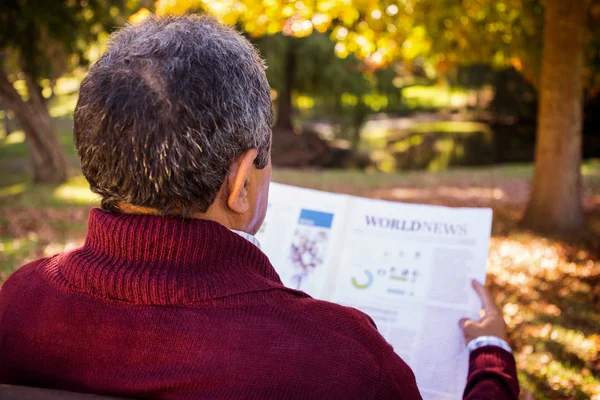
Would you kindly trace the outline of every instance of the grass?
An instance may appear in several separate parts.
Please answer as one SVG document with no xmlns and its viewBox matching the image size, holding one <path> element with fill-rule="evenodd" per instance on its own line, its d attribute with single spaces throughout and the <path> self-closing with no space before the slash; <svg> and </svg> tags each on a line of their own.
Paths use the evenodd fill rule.
<svg viewBox="0 0 600 400">
<path fill-rule="evenodd" d="M 275 170 L 273 174 L 273 181 L 334 192 L 361 195 L 365 195 L 371 190 L 403 187 L 408 188 L 424 188 L 442 185 L 466 187 L 472 186 L 493 188 L 500 185 L 504 182 L 515 180 L 520 181 L 526 181 L 531 179 L 533 175 L 533 166 L 529 164 L 512 164 L 482 168 L 458 168 L 432 173 L 420 171 L 409 171 L 389 173 L 359 171 L 355 170 L 328 170 L 315 172 L 291 169 L 283 169 Z M 586 161 L 582 167 L 582 175 L 585 182 L 593 187 L 600 186 L 600 160 Z"/>
<path fill-rule="evenodd" d="M 586 162 L 582 168 L 585 190 L 584 202 L 591 232 L 588 238 L 569 243 L 545 237 L 519 229 L 517 224 L 527 200 L 533 168 L 528 164 L 477 168 L 464 168 L 438 172 L 408 172 L 384 173 L 349 170 L 337 171 L 319 171 L 284 169 L 274 171 L 274 181 L 305 187 L 389 200 L 463 206 L 488 206 L 494 208 L 494 222 L 488 264 L 488 284 L 502 308 L 510 330 L 510 339 L 518 365 L 524 399 L 600 399 L 600 236 L 600 160 Z M 79 246 L 85 236 L 88 211 L 99 203 L 97 197 L 90 192 L 87 183 L 78 171 L 68 113 L 74 104 L 53 103 L 53 115 L 59 115 L 67 109 L 67 114 L 56 119 L 61 142 L 73 162 L 71 178 L 63 185 L 33 185 L 28 166 L 26 145 L 22 133 L 16 132 L 5 139 L 0 139 L 0 170 L 10 172 L 0 174 L 0 284 L 14 270 L 27 262 Z"/>
<path fill-rule="evenodd" d="M 437 85 L 433 86 L 413 86 L 404 88 L 402 92 L 403 100 L 405 102 L 409 109 L 417 109 L 421 108 L 430 109 L 456 107 L 466 104 L 467 100 L 467 95 L 466 91 L 458 89 L 450 89 L 444 86 Z"/>
<path fill-rule="evenodd" d="M 427 133 L 431 132 L 454 133 L 460 133 L 469 134 L 479 132 L 491 133 L 489 126 L 487 124 L 467 121 L 436 121 L 434 122 L 425 122 L 417 124 L 409 130 L 412 133 Z"/>
</svg>

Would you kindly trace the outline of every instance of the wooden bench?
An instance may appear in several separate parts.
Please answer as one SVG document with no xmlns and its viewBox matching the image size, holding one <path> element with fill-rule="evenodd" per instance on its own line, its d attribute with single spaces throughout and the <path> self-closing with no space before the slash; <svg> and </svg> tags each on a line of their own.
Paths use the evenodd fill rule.
<svg viewBox="0 0 600 400">
<path fill-rule="evenodd" d="M 0 400 L 92 400 L 115 399 L 124 399 L 122 398 L 112 397 L 81 393 L 71 392 L 52 389 L 18 386 L 0 384 Z"/>
</svg>

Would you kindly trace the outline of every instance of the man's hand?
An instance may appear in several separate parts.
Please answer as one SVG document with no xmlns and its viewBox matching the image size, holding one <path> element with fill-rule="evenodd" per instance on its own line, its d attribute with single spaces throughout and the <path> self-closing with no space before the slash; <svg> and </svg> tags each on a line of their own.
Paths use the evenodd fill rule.
<svg viewBox="0 0 600 400">
<path fill-rule="evenodd" d="M 463 332 L 467 344 L 473 339 L 482 336 L 494 336 L 507 341 L 507 328 L 502 316 L 502 312 L 496 304 L 490 292 L 481 284 L 473 279 L 472 283 L 473 287 L 481 299 L 485 315 L 479 321 L 475 321 L 464 318 L 459 321 L 459 325 Z"/>
</svg>

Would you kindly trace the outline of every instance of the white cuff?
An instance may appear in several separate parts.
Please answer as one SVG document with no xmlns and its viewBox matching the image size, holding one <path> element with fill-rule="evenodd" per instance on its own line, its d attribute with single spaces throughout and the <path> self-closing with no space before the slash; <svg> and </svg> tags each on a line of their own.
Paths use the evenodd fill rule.
<svg viewBox="0 0 600 400">
<path fill-rule="evenodd" d="M 481 336 L 471 340 L 467 345 L 469 353 L 470 353 L 476 349 L 485 346 L 496 346 L 501 348 L 511 353 L 513 353 L 508 343 L 504 340 L 498 337 L 494 336 Z"/>
</svg>

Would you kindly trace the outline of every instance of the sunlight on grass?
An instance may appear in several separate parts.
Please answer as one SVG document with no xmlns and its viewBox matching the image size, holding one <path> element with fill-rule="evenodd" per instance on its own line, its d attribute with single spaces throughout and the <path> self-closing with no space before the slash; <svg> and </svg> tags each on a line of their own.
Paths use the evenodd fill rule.
<svg viewBox="0 0 600 400">
<path fill-rule="evenodd" d="M 39 255 L 36 251 L 38 244 L 38 237 L 36 236 L 13 238 L 12 237 L 6 238 L 7 237 L 0 238 L 0 282 L 2 282 L 20 265 L 34 260 Z"/>
<path fill-rule="evenodd" d="M 73 186 L 69 184 L 66 184 L 61 186 L 54 190 L 53 194 L 56 199 L 68 201 L 70 203 L 80 204 L 83 205 L 93 203 L 97 203 L 99 199 L 98 196 L 91 192 L 88 187 L 83 187 Z"/>
<path fill-rule="evenodd" d="M 10 238 L 12 239 L 6 239 L 0 240 L 0 252 L 4 254 L 11 254 L 20 249 L 21 245 L 21 240 L 19 239 L 14 239 Z"/>
<path fill-rule="evenodd" d="M 273 168 L 273 181 L 321 190 L 348 193 L 367 196 L 372 195 L 371 189 L 394 189 L 412 187 L 423 187 L 434 186 L 438 188 L 442 182 L 446 185 L 459 184 L 460 188 L 456 191 L 469 192 L 464 189 L 465 185 L 486 187 L 490 188 L 507 180 L 520 180 L 525 181 L 530 179 L 533 173 L 533 164 L 510 164 L 483 168 L 479 167 L 461 167 L 438 172 L 416 171 L 367 172 L 352 170 L 326 170 L 316 173 L 310 170 L 305 170 L 281 168 Z M 600 163 L 586 163 L 584 165 L 590 175 L 596 174 L 600 175 Z M 387 153 L 382 152 L 379 160 L 385 163 Z M 513 193 L 505 195 L 509 198 L 514 197 Z M 526 181 L 524 186 L 528 187 Z"/>
<path fill-rule="evenodd" d="M 78 91 L 81 82 L 82 76 L 76 76 L 70 75 L 72 76 L 64 76 L 58 79 L 56 83 L 55 92 L 56 95 L 65 95 L 72 94 Z"/>
<path fill-rule="evenodd" d="M 0 285 L 18 267 L 42 257 L 49 257 L 63 251 L 67 251 L 75 248 L 81 245 L 83 240 L 82 234 L 80 229 L 68 230 L 70 225 L 66 225 L 67 232 L 62 232 L 66 228 L 58 229 L 54 228 L 53 234 L 58 236 L 53 240 L 48 242 L 47 238 L 44 238 L 32 231 L 18 238 L 0 238 Z M 64 237 L 74 235 L 75 239 L 68 239 Z"/>
<path fill-rule="evenodd" d="M 50 243 L 43 248 L 43 253 L 45 257 L 49 257 L 56 254 L 64 251 L 68 251 L 76 248 L 81 245 L 81 239 L 77 240 L 71 240 L 64 242 L 56 242 Z"/>
<path fill-rule="evenodd" d="M 17 130 L 12 132 L 9 136 L 5 138 L 1 145 L 8 145 L 15 144 L 24 143 L 25 139 L 25 135 L 23 131 L 21 130 Z"/>
<path fill-rule="evenodd" d="M 450 133 L 470 133 L 483 132 L 491 135 L 493 134 L 489 126 L 484 123 L 461 121 L 438 121 L 434 122 L 425 122 L 416 124 L 409 130 L 413 133 L 445 132 Z"/>
<path fill-rule="evenodd" d="M 82 175 L 71 178 L 67 183 L 66 183 L 57 187 L 52 194 L 54 198 L 60 202 L 64 202 L 76 205 L 95 205 L 99 203 L 99 196 L 90 191 L 88 183 Z"/>
<path fill-rule="evenodd" d="M 71 116 L 75 108 L 78 98 L 78 93 L 76 92 L 67 95 L 63 95 L 51 102 L 50 107 L 50 112 L 51 116 L 55 118 Z"/>
<path fill-rule="evenodd" d="M 600 182 L 600 159 L 590 159 L 583 163 L 582 170 L 582 174 L 585 178 L 595 182 Z"/>
<path fill-rule="evenodd" d="M 9 186 L 3 187 L 0 188 L 0 198 L 17 195 L 26 192 L 29 186 L 27 183 L 20 183 Z"/>
<path fill-rule="evenodd" d="M 402 92 L 403 99 L 409 108 L 439 108 L 460 107 L 467 104 L 468 96 L 466 91 L 462 90 L 451 90 L 450 88 L 443 86 L 412 86 L 403 89 Z"/>
<path fill-rule="evenodd" d="M 66 208 L 76 206 L 82 206 L 86 207 L 99 205 L 99 197 L 91 192 L 88 184 L 83 175 L 76 175 L 72 177 L 65 183 L 60 185 L 44 184 L 34 184 L 30 175 L 24 174 L 9 177 L 0 180 L 0 207 L 16 207 L 35 208 L 37 209 L 49 207 L 60 208 Z"/>
</svg>

